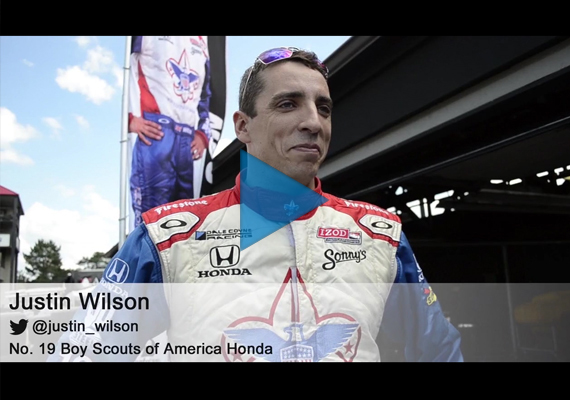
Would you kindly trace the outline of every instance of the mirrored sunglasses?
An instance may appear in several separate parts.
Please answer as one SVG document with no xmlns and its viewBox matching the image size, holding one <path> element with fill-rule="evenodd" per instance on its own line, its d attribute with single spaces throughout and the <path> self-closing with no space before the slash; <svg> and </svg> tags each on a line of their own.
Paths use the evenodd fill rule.
<svg viewBox="0 0 570 400">
<path fill-rule="evenodd" d="M 287 59 L 293 56 L 297 52 L 301 50 L 295 47 L 280 47 L 267 50 L 261 53 L 256 59 L 253 66 L 250 70 L 242 94 L 242 98 L 245 93 L 252 73 L 255 68 L 255 65 L 259 62 L 263 63 L 264 65 L 268 65 L 281 60 Z M 325 77 L 328 78 L 328 69 L 319 59 L 318 61 L 319 65 L 322 67 L 325 72 Z"/>
</svg>

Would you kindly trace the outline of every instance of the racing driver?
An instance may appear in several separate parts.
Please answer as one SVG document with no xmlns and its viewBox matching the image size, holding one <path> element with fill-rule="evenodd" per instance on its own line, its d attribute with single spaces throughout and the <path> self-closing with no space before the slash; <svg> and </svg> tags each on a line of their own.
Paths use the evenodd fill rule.
<svg viewBox="0 0 570 400">
<path fill-rule="evenodd" d="M 249 162 L 236 178 L 234 187 L 210 196 L 178 201 L 153 208 L 143 214 L 144 223 L 135 229 L 109 264 L 95 292 L 111 294 L 124 298 L 150 298 L 150 309 L 81 310 L 77 316 L 86 322 L 86 330 L 99 345 L 82 357 L 94 360 L 134 360 L 138 354 L 153 353 L 147 341 L 164 331 L 168 340 L 154 346 L 171 361 L 265 361 L 300 362 L 333 361 L 382 361 L 377 339 L 381 329 L 394 341 L 402 342 L 405 361 L 463 361 L 459 333 L 445 317 L 435 294 L 427 282 L 403 232 L 399 217 L 375 205 L 358 201 L 348 201 L 322 191 L 317 172 L 327 153 L 331 137 L 332 102 L 327 81 L 329 71 L 313 52 L 285 47 L 264 51 L 245 72 L 240 83 L 239 110 L 232 115 L 237 138 L 246 145 Z M 280 188 L 260 184 L 273 170 L 280 171 L 323 201 L 289 221 L 291 211 L 303 206 L 305 193 L 290 202 Z M 244 248 L 243 242 L 258 229 L 253 217 L 242 218 L 244 196 L 255 200 L 246 205 L 255 215 L 262 214 L 266 220 L 289 222 Z M 146 326 L 128 334 L 102 331 L 94 325 L 110 319 L 115 323 L 146 321 Z M 85 336 L 66 334 L 60 340 L 81 343 Z M 106 344 L 109 354 L 102 354 L 101 344 Z M 254 159 L 267 165 L 266 169 L 259 168 Z M 80 357 L 61 355 L 66 360 Z"/>
</svg>

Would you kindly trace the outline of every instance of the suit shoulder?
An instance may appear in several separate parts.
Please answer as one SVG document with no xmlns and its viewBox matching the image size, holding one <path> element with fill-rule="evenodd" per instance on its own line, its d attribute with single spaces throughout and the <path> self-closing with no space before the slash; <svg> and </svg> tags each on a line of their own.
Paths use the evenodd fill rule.
<svg viewBox="0 0 570 400">
<path fill-rule="evenodd" d="M 330 200 L 322 206 L 328 206 L 333 208 L 338 211 L 354 216 L 352 217 L 362 216 L 366 214 L 372 214 L 377 215 L 395 222 L 401 223 L 400 219 L 397 215 L 390 212 L 383 208 L 371 203 L 355 200 L 349 200 L 332 195 L 328 193 L 323 193 L 324 196 Z"/>
<path fill-rule="evenodd" d="M 175 216 L 181 214 L 191 213 L 203 216 L 211 212 L 224 207 L 228 207 L 235 204 L 240 204 L 235 194 L 235 188 L 231 188 L 214 194 L 194 199 L 184 199 L 178 200 L 155 207 L 142 214 L 143 219 L 146 224 L 154 223 L 167 216 Z"/>
</svg>

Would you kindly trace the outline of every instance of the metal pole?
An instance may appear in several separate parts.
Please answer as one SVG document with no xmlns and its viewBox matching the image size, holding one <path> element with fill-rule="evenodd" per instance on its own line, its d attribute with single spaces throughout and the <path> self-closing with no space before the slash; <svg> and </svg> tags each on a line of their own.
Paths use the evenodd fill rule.
<svg viewBox="0 0 570 400">
<path fill-rule="evenodd" d="M 128 170 L 127 166 L 128 126 L 128 104 L 129 82 L 130 62 L 131 44 L 132 36 L 126 36 L 125 57 L 123 76 L 122 118 L 120 143 L 121 149 L 120 180 L 120 206 L 119 229 L 119 236 L 118 249 L 120 249 L 124 243 L 127 235 L 126 223 L 127 219 L 126 206 L 127 208 L 127 174 Z"/>
</svg>

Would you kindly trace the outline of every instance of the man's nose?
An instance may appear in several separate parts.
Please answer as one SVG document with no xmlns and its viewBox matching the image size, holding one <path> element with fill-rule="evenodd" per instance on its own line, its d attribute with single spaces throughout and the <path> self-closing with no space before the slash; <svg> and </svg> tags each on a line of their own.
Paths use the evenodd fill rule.
<svg viewBox="0 0 570 400">
<path fill-rule="evenodd" d="M 301 115 L 301 120 L 299 124 L 299 130 L 310 133 L 319 133 L 322 128 L 322 124 L 321 117 L 315 104 L 304 108 L 303 112 Z"/>
</svg>

